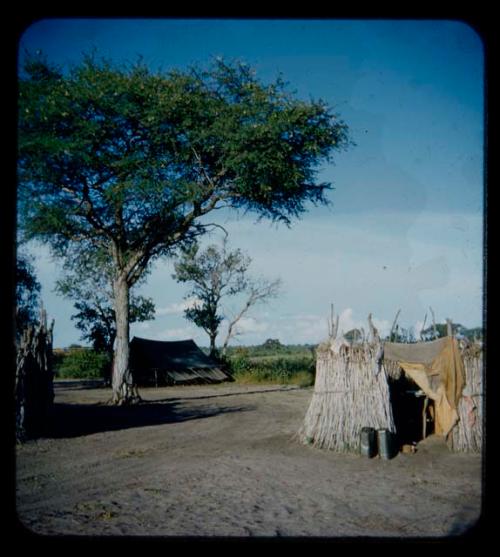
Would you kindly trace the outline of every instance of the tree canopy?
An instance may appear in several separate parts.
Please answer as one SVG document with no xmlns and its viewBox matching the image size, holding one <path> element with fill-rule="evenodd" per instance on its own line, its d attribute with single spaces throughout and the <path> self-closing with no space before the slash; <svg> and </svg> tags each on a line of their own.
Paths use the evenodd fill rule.
<svg viewBox="0 0 500 557">
<path fill-rule="evenodd" d="M 334 151 L 348 146 L 347 127 L 322 101 L 308 102 L 293 98 L 280 79 L 270 85 L 262 85 L 249 67 L 243 64 L 230 65 L 219 59 L 207 70 L 172 71 L 166 74 L 152 74 L 141 61 L 125 69 L 87 56 L 81 65 L 71 68 L 67 75 L 40 59 L 28 58 L 20 84 L 19 117 L 19 152 L 20 206 L 27 235 L 45 237 L 56 248 L 73 241 L 120 241 L 125 249 L 123 263 L 132 276 L 144 258 L 139 255 L 146 251 L 153 255 L 172 245 L 194 223 L 196 218 L 223 204 L 255 211 L 260 215 L 288 223 L 304 211 L 306 201 L 325 203 L 328 184 L 315 182 L 318 163 L 328 159 Z"/>
<path fill-rule="evenodd" d="M 248 65 L 215 59 L 207 68 L 194 67 L 185 71 L 153 72 L 141 61 L 121 67 L 87 54 L 82 62 L 63 71 L 40 56 L 28 56 L 19 80 L 18 199 L 20 228 L 26 239 L 37 238 L 48 242 L 56 254 L 66 255 L 69 250 L 99 250 L 113 262 L 113 290 L 117 327 L 113 388 L 121 400 L 128 398 L 128 332 L 129 288 L 139 280 L 155 257 L 172 254 L 180 247 L 192 242 L 212 225 L 202 217 L 222 207 L 241 209 L 288 225 L 305 211 L 308 203 L 328 203 L 326 192 L 332 185 L 316 181 L 320 163 L 331 160 L 333 153 L 349 146 L 347 126 L 323 101 L 301 100 L 290 93 L 280 78 L 269 84 L 262 83 Z"/>
</svg>

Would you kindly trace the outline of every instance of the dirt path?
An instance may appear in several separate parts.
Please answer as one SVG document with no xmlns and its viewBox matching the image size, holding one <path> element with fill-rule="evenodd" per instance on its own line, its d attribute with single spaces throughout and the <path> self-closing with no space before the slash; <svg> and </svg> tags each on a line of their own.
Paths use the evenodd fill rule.
<svg viewBox="0 0 500 557">
<path fill-rule="evenodd" d="M 450 453 L 438 439 L 428 438 L 414 455 L 401 454 L 389 461 L 336 454 L 301 445 L 293 439 L 310 401 L 311 390 L 287 387 L 227 385 L 144 389 L 140 392 L 148 403 L 134 408 L 115 408 L 97 403 L 107 400 L 111 392 L 100 388 L 83 387 L 81 383 L 65 382 L 56 385 L 56 419 L 51 436 L 20 447 L 17 452 L 17 512 L 24 526 L 40 534 L 194 536 L 294 536 L 347 537 L 356 536 L 437 537 L 461 534 L 479 518 L 481 498 L 481 456 Z"/>
</svg>

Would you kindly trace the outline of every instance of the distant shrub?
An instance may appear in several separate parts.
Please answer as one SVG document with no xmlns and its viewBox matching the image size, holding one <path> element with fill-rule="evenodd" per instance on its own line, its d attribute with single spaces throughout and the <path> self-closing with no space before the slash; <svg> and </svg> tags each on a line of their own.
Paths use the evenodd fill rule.
<svg viewBox="0 0 500 557">
<path fill-rule="evenodd" d="M 309 386 L 314 383 L 315 367 L 315 360 L 310 356 L 268 356 L 258 357 L 234 356 L 228 360 L 233 377 L 237 382 L 244 383 L 261 383 L 286 384 L 294 384 L 302 386 Z"/>
<path fill-rule="evenodd" d="M 87 348 L 78 347 L 70 349 L 63 354 L 58 354 L 54 360 L 54 364 L 56 377 L 63 378 L 93 379 L 105 377 L 109 370 L 111 363 L 111 357 L 108 353 L 96 352 Z"/>
<path fill-rule="evenodd" d="M 316 345 L 284 345 L 273 339 L 270 339 L 261 345 L 251 346 L 230 346 L 227 350 L 227 354 L 229 358 L 237 357 L 243 355 L 251 358 L 256 357 L 294 356 L 297 357 L 302 356 L 308 358 L 312 358 L 314 357 Z"/>
<path fill-rule="evenodd" d="M 265 349 L 270 350 L 279 351 L 284 348 L 279 339 L 273 339 L 269 338 L 263 343 L 262 347 Z"/>
</svg>

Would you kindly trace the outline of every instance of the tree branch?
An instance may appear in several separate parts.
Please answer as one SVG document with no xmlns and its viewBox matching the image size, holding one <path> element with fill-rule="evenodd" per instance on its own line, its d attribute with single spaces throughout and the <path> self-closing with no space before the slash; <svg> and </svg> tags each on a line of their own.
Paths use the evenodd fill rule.
<svg viewBox="0 0 500 557">
<path fill-rule="evenodd" d="M 204 228 L 212 227 L 221 229 L 224 232 L 226 240 L 228 238 L 229 234 L 225 228 L 221 225 L 216 223 L 209 223 L 201 225 Z"/>
<path fill-rule="evenodd" d="M 401 311 L 401 309 L 400 308 L 397 312 L 395 317 L 391 328 L 389 338 L 391 342 L 392 340 L 394 331 L 396 326 L 397 320 Z"/>
<path fill-rule="evenodd" d="M 426 311 L 424 318 L 424 319 L 419 335 L 420 339 L 423 340 L 423 331 L 425 330 L 425 326 L 427 318 L 427 313 Z"/>
<path fill-rule="evenodd" d="M 433 310 L 432 307 L 429 307 L 432 316 L 433 330 L 434 334 L 434 338 L 436 339 L 438 338 L 438 334 L 435 319 L 435 315 Z"/>
<path fill-rule="evenodd" d="M 372 337 L 372 342 L 377 343 L 380 341 L 380 337 L 378 331 L 375 327 L 372 321 L 372 316 L 371 312 L 368 316 L 368 322 L 370 331 L 371 339 Z"/>
<path fill-rule="evenodd" d="M 243 307 L 236 317 L 229 323 L 228 330 L 223 345 L 222 354 L 226 354 L 227 347 L 230 339 L 236 335 L 235 326 L 248 311 L 255 304 L 277 295 L 282 283 L 280 279 L 278 279 L 272 282 L 266 282 L 259 284 L 255 284 L 251 285 L 249 295 Z"/>
</svg>

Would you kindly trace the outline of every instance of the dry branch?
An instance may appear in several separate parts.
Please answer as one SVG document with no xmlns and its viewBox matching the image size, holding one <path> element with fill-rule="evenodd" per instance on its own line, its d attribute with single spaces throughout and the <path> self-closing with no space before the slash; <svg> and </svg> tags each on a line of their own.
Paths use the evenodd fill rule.
<svg viewBox="0 0 500 557">
<path fill-rule="evenodd" d="M 391 341 L 393 338 L 393 334 L 395 331 L 398 318 L 401 311 L 401 309 L 400 308 L 397 312 L 395 317 L 391 328 L 389 337 Z"/>
<path fill-rule="evenodd" d="M 438 334 L 436 324 L 434 311 L 433 311 L 432 307 L 429 307 L 432 317 L 433 328 L 434 334 L 434 338 L 438 338 Z"/>
</svg>

